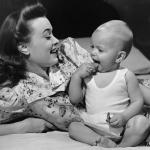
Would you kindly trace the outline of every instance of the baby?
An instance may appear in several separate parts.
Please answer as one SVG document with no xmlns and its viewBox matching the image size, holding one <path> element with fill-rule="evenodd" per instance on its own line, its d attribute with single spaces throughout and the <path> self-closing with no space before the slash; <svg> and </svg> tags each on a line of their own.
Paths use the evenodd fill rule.
<svg viewBox="0 0 150 150">
<path fill-rule="evenodd" d="M 71 123 L 69 129 L 70 137 L 76 140 L 92 145 L 97 145 L 105 147 L 112 147 L 121 146 L 119 147 L 135 146 L 143 141 L 145 137 L 145 135 L 138 136 L 137 132 L 142 128 L 142 119 L 145 119 L 144 116 L 140 115 L 139 114 L 143 105 L 143 98 L 136 78 L 134 74 L 129 70 L 120 66 L 120 63 L 126 58 L 130 51 L 132 46 L 133 35 L 132 32 L 125 22 L 118 20 L 113 20 L 99 26 L 93 33 L 91 38 L 92 40 L 92 45 L 91 58 L 93 59 L 93 63 L 83 64 L 74 74 L 71 79 L 69 88 L 69 92 L 70 100 L 72 104 L 77 105 L 85 99 L 86 108 L 86 112 L 81 112 L 81 116 L 85 123 L 75 122 Z"/>
</svg>

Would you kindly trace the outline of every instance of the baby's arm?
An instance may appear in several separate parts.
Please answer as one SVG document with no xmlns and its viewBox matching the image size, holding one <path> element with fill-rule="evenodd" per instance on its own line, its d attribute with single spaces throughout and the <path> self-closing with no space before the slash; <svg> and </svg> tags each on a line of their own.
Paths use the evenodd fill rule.
<svg viewBox="0 0 150 150">
<path fill-rule="evenodd" d="M 69 87 L 69 95 L 70 101 L 72 104 L 76 104 L 80 103 L 83 99 L 84 98 L 83 85 L 83 80 L 87 77 L 91 75 L 95 70 L 95 68 L 94 64 L 86 63 L 84 64 L 82 64 L 78 70 L 74 73 L 71 79 Z"/>
<path fill-rule="evenodd" d="M 70 101 L 72 104 L 76 104 L 80 103 L 83 99 L 84 95 L 82 87 L 82 83 L 83 81 L 79 74 L 78 73 L 74 73 L 71 79 L 69 86 L 69 95 Z"/>
<path fill-rule="evenodd" d="M 126 124 L 129 119 L 138 114 L 139 114 L 142 109 L 144 101 L 143 98 L 137 79 L 133 73 L 129 71 L 126 74 L 126 81 L 128 92 L 129 97 L 130 99 L 130 103 L 127 109 L 123 112 L 118 114 L 118 113 L 113 115 L 113 116 L 110 120 L 110 125 L 114 126 L 115 127 L 120 127 Z"/>
<path fill-rule="evenodd" d="M 140 89 L 139 84 L 136 77 L 132 72 L 128 71 L 126 75 L 126 79 L 128 90 L 129 97 L 130 99 L 130 103 L 129 107 L 125 110 L 123 114 L 126 120 L 128 120 L 134 116 L 138 114 L 139 114 L 142 109 L 144 102 L 142 93 Z"/>
</svg>

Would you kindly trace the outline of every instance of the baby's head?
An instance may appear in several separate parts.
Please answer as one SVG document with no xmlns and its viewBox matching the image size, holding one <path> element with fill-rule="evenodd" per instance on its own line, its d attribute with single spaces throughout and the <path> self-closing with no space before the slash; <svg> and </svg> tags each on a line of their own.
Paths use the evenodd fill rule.
<svg viewBox="0 0 150 150">
<path fill-rule="evenodd" d="M 106 68 L 104 70 L 108 71 L 112 69 L 110 68 L 116 69 L 113 67 L 115 67 L 119 66 L 122 60 L 124 60 L 129 53 L 131 49 L 132 46 L 133 36 L 132 32 L 126 23 L 122 21 L 118 20 L 111 20 L 101 25 L 94 31 L 92 35 L 92 39 L 93 49 L 91 55 L 94 61 L 101 64 L 102 68 Z"/>
</svg>

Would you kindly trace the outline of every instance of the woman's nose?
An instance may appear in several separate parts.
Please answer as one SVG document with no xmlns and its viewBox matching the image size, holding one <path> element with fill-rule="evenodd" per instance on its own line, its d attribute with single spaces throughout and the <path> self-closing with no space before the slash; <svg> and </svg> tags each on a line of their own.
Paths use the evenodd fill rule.
<svg viewBox="0 0 150 150">
<path fill-rule="evenodd" d="M 55 46 L 57 43 L 59 43 L 59 40 L 54 36 L 52 36 L 52 41 Z"/>
</svg>

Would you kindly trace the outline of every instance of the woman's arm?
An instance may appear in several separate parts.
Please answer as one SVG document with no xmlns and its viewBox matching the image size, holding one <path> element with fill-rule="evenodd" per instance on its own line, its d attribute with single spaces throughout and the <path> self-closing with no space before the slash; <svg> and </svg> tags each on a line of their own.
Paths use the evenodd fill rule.
<svg viewBox="0 0 150 150">
<path fill-rule="evenodd" d="M 13 123 L 5 124 L 0 124 L 0 137 L 1 135 L 16 134 L 31 133 L 39 133 L 44 132 L 46 131 L 55 129 L 53 125 L 46 121 L 42 119 L 34 118 L 29 118 L 25 119 L 21 121 Z"/>
<path fill-rule="evenodd" d="M 82 120 L 79 115 L 78 110 L 75 108 L 70 104 L 63 103 L 59 103 L 59 97 L 55 96 L 57 97 L 49 97 L 43 98 L 30 104 L 29 107 L 29 114 L 30 116 L 34 116 L 40 118 L 41 118 L 49 122 L 54 125 L 57 129 L 65 131 L 68 131 L 68 127 L 71 122 L 74 121 L 80 121 Z"/>
</svg>

